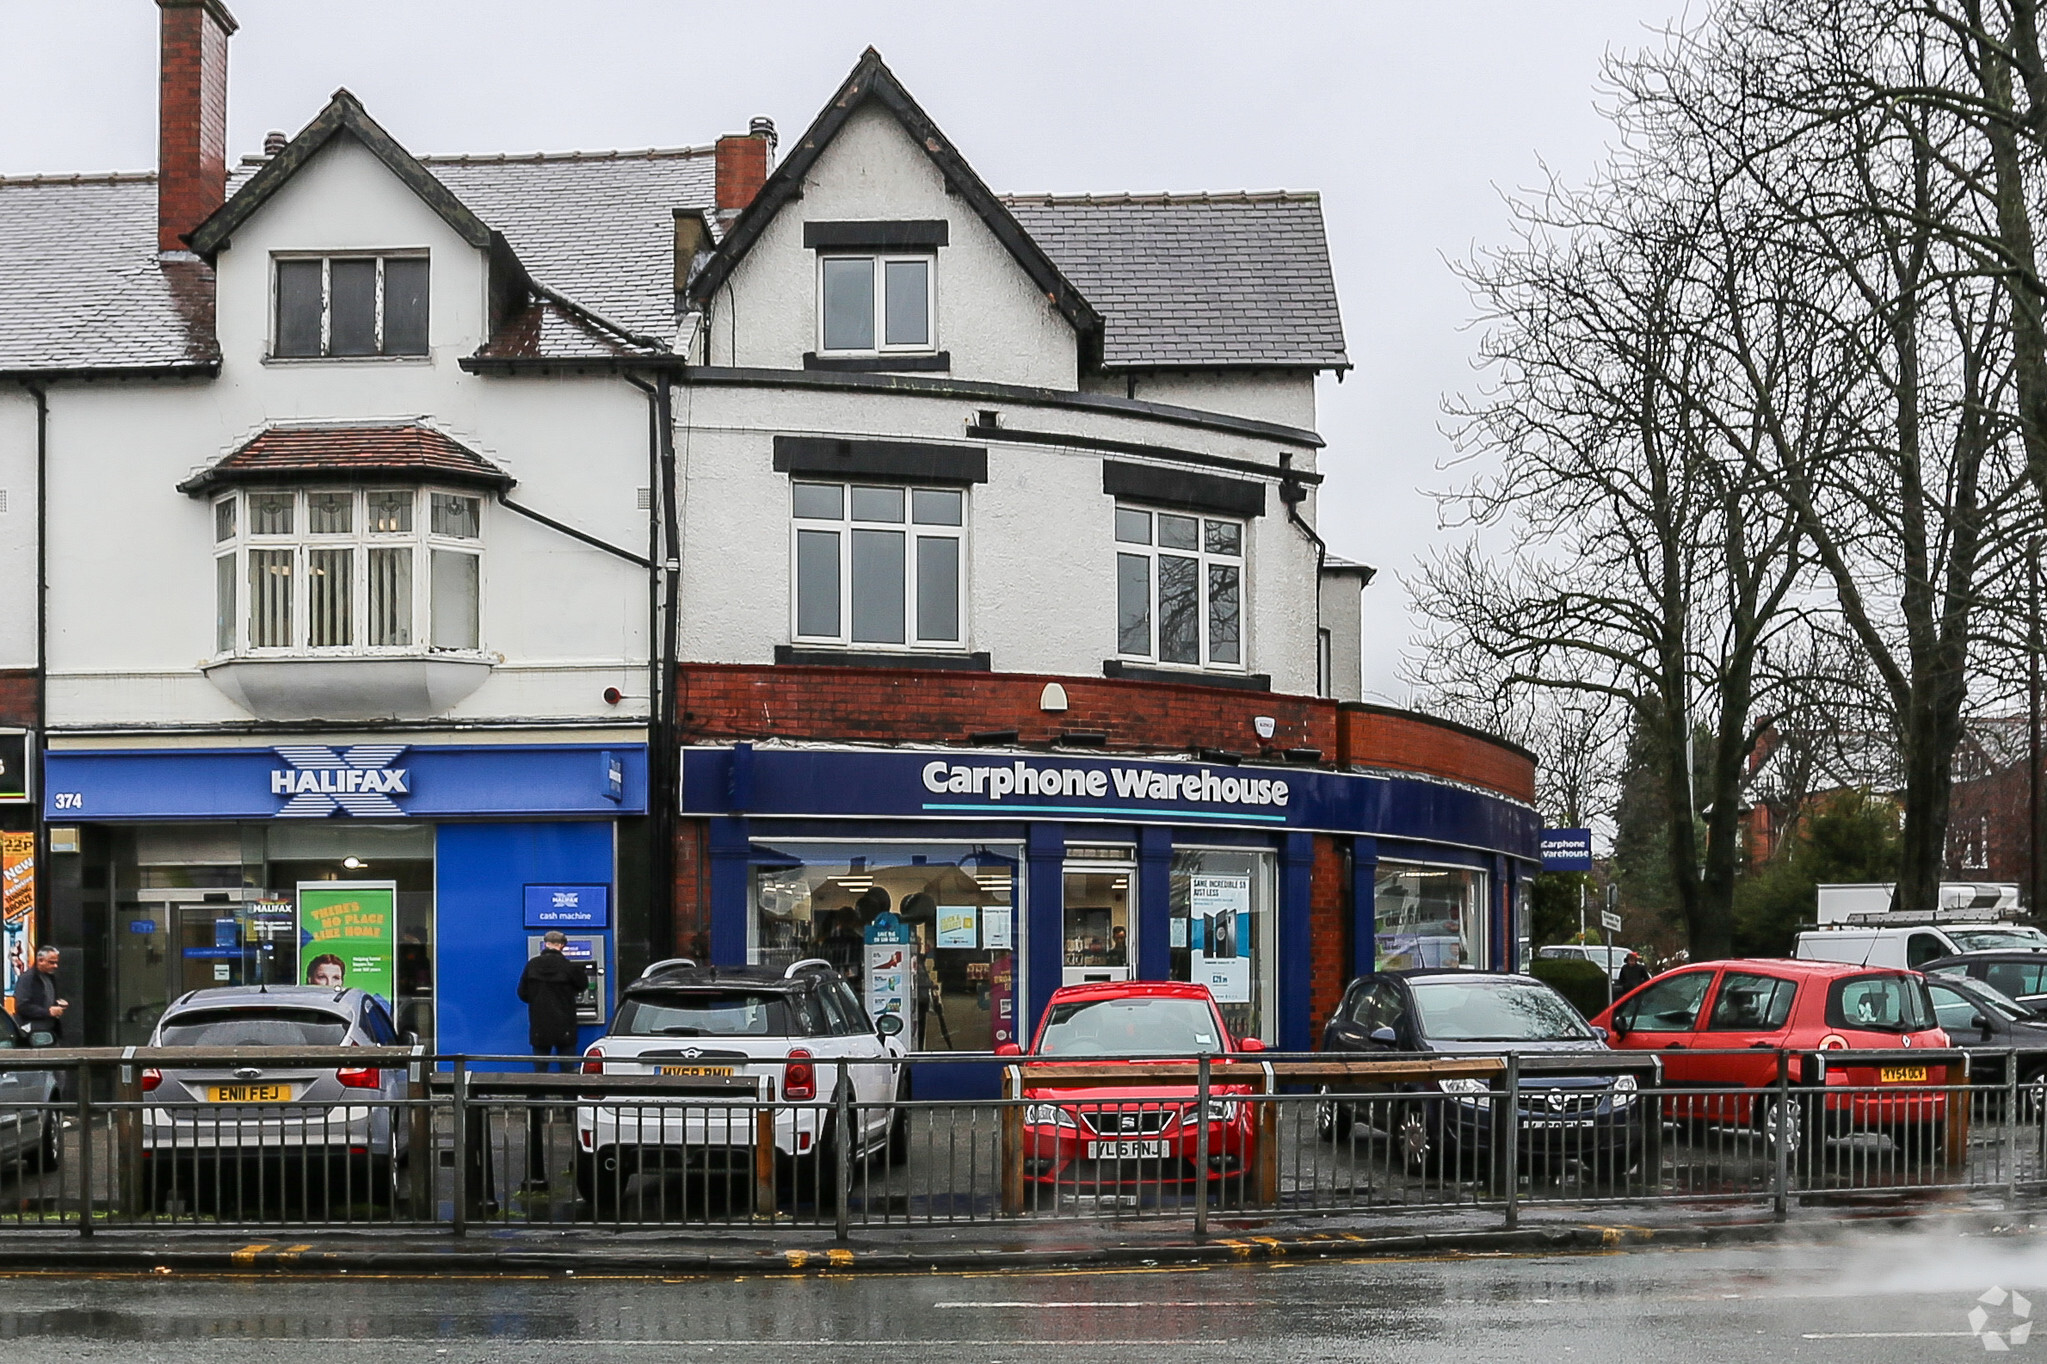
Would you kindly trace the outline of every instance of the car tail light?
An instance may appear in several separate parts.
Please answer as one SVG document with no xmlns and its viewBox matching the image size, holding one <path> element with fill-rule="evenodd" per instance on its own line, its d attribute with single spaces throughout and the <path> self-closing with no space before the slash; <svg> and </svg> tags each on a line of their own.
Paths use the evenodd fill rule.
<svg viewBox="0 0 2047 1364">
<path fill-rule="evenodd" d="M 147 1068 L 141 1071 L 140 1084 L 142 1091 L 147 1092 L 155 1090 L 162 1082 L 163 1076 L 160 1069 L 152 1068 Z"/>
<path fill-rule="evenodd" d="M 813 1053 L 803 1048 L 793 1048 L 788 1052 L 789 1062 L 785 1067 L 783 1083 L 783 1098 L 792 1101 L 813 1101 L 816 1097 L 815 1071 L 810 1059 Z"/>
<path fill-rule="evenodd" d="M 344 1087 L 370 1089 L 380 1088 L 381 1072 L 378 1068 L 358 1067 L 338 1069 L 337 1078 Z"/>
<path fill-rule="evenodd" d="M 593 1046 L 585 1053 L 581 1068 L 581 1073 L 589 1075 L 600 1075 L 604 1073 L 603 1054 L 601 1049 Z"/>
</svg>

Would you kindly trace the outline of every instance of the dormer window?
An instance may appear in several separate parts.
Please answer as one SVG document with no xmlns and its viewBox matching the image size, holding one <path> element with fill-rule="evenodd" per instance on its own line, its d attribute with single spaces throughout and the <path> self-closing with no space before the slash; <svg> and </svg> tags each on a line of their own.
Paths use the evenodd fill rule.
<svg viewBox="0 0 2047 1364">
<path fill-rule="evenodd" d="M 930 254 L 827 254 L 819 256 L 819 353 L 825 355 L 867 355 L 929 352 L 935 348 L 935 292 L 932 278 L 934 259 Z"/>
<path fill-rule="evenodd" d="M 428 355 L 429 261 L 425 252 L 321 256 L 281 256 L 275 259 L 275 307 L 272 355 L 277 358 L 329 358 Z"/>
</svg>

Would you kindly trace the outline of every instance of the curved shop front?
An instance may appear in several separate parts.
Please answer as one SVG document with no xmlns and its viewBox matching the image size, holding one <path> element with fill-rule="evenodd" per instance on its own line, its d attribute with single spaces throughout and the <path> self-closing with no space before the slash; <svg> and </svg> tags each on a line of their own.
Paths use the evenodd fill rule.
<svg viewBox="0 0 2047 1364">
<path fill-rule="evenodd" d="M 120 1045 L 142 1043 L 167 1003 L 194 988 L 340 980 L 388 999 L 399 1028 L 450 1054 L 523 1054 L 529 1047 L 515 982 L 542 934 L 559 926 L 595 969 L 596 987 L 585 1002 L 585 1041 L 599 1035 L 623 952 L 630 967 L 644 960 L 646 756 L 641 744 L 428 744 L 307 742 L 238 748 L 50 751 L 45 757 L 44 812 L 51 828 L 55 888 L 46 933 L 82 958 L 65 966 L 81 997 L 83 1041 Z"/>
<path fill-rule="evenodd" d="M 890 751 L 737 745 L 685 749 L 682 799 L 686 839 L 680 914 L 686 946 L 720 964 L 784 965 L 820 957 L 857 979 L 872 1012 L 900 1012 L 920 1051 L 985 1051 L 1004 1042 L 1024 1043 L 1055 987 L 1092 980 L 1194 980 L 1210 985 L 1235 1029 L 1288 1050 L 1307 1050 L 1350 976 L 1377 967 L 1447 965 L 1506 970 L 1516 961 L 1523 882 L 1537 862 L 1539 821 L 1526 803 L 1422 775 L 971 750 Z M 986 1072 L 959 1082 L 979 1089 L 993 1082 Z"/>
</svg>

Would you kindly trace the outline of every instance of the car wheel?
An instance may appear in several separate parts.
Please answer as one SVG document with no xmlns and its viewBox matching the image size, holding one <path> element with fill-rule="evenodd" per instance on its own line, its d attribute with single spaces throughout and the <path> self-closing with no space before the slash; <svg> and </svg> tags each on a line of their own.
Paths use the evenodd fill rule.
<svg viewBox="0 0 2047 1364">
<path fill-rule="evenodd" d="M 35 1147 L 27 1155 L 25 1164 L 28 1170 L 37 1173 L 54 1171 L 60 1167 L 62 1154 L 61 1139 L 61 1126 L 55 1114 L 46 1112 L 42 1119 L 40 1133 Z"/>
<path fill-rule="evenodd" d="M 1782 1099 L 1773 1094 L 1755 1104 L 1754 1124 L 1769 1151 L 1774 1152 L 1780 1139 L 1786 1144 L 1794 1162 L 1806 1144 L 1812 1124 L 1806 1103 L 1796 1095 Z"/>
<path fill-rule="evenodd" d="M 1395 1110 L 1390 1133 L 1390 1152 L 1403 1168 L 1411 1172 L 1430 1174 L 1441 1171 L 1444 1151 L 1437 1132 L 1431 1126 L 1426 1109 L 1420 1105 L 1406 1104 Z"/>
<path fill-rule="evenodd" d="M 2041 1125 L 2043 1113 L 2047 1113 L 2047 1064 L 2036 1064 L 2021 1074 L 2019 1082 L 2020 1089 L 2017 1106 L 2018 1121 L 2029 1128 Z"/>
<path fill-rule="evenodd" d="M 1316 1104 L 1315 1112 L 1317 1136 L 1322 1140 L 1330 1142 L 1342 1142 L 1350 1136 L 1353 1129 L 1355 1115 L 1352 1105 L 1325 1097 Z M 1324 1085 L 1319 1092 L 1326 1097 L 1331 1091 Z"/>
<path fill-rule="evenodd" d="M 614 1154 L 600 1153 L 596 1155 L 578 1150 L 575 1158 L 574 1179 L 579 1196 L 590 1210 L 594 1220 L 609 1221 L 616 1219 L 620 1201 L 619 1195 L 623 1179 Z"/>
</svg>

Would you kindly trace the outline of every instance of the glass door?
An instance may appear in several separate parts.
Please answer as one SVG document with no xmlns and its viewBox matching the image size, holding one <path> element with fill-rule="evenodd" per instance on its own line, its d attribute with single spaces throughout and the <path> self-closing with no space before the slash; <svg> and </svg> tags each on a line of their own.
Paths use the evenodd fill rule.
<svg viewBox="0 0 2047 1364">
<path fill-rule="evenodd" d="M 1136 960 L 1135 863 L 1078 863 L 1069 859 L 1064 867 L 1062 985 L 1133 979 Z"/>
</svg>

